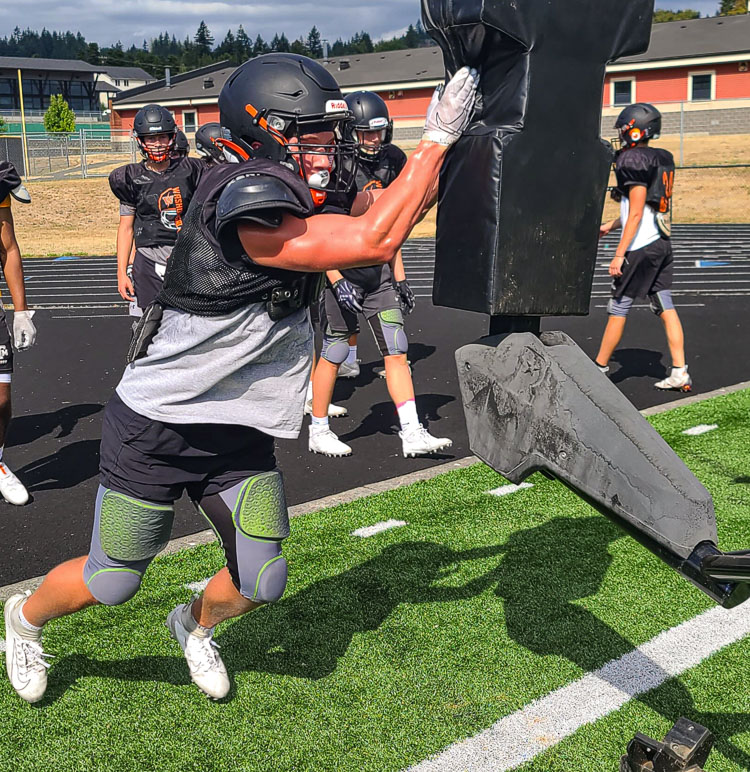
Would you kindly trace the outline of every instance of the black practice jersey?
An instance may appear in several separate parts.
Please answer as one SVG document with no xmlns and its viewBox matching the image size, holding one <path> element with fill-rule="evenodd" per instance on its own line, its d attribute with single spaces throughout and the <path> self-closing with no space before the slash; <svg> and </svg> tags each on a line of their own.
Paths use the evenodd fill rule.
<svg viewBox="0 0 750 772">
<path fill-rule="evenodd" d="M 405 153 L 399 148 L 392 144 L 383 146 L 377 159 L 372 161 L 366 160 L 360 154 L 356 178 L 357 191 L 363 191 L 386 188 L 396 179 L 406 163 L 407 159 Z"/>
<path fill-rule="evenodd" d="M 12 163 L 5 161 L 0 161 L 0 202 L 3 202 L 11 192 L 21 185 L 21 179 Z"/>
<path fill-rule="evenodd" d="M 633 148 L 622 150 L 618 153 L 615 163 L 615 169 L 618 191 L 623 195 L 629 197 L 629 189 L 635 185 L 647 187 L 646 202 L 655 212 L 665 214 L 670 211 L 675 169 L 674 158 L 668 150 L 640 145 Z"/>
<path fill-rule="evenodd" d="M 109 177 L 110 188 L 121 203 L 135 208 L 134 236 L 136 247 L 173 246 L 183 222 L 183 218 L 206 166 L 201 160 L 187 157 L 173 160 L 167 170 L 161 173 L 153 171 L 146 166 L 146 162 L 125 165 L 114 170 Z"/>
</svg>

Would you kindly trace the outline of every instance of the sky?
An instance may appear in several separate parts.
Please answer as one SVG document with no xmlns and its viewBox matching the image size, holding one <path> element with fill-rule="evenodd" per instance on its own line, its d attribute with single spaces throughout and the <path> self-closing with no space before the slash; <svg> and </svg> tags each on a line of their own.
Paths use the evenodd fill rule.
<svg viewBox="0 0 750 772">
<path fill-rule="evenodd" d="M 367 30 L 375 40 L 400 34 L 420 17 L 420 0 L 330 0 L 325 1 L 303 0 L 145 0 L 33 0 L 33 14 L 28 13 L 30 0 L 0 0 L 0 36 L 9 35 L 15 26 L 80 31 L 88 41 L 108 46 L 120 39 L 124 46 L 139 45 L 165 29 L 181 38 L 193 36 L 200 21 L 205 20 L 218 44 L 229 28 L 235 30 L 240 23 L 253 39 L 259 32 L 267 41 L 277 32 L 285 32 L 290 39 L 306 35 L 313 25 L 317 26 L 323 37 L 332 43 L 338 37 L 347 38 L 361 30 Z M 719 0 L 687 0 L 676 4 L 668 0 L 657 0 L 656 7 L 668 9 L 692 8 L 706 15 L 714 14 Z"/>
</svg>

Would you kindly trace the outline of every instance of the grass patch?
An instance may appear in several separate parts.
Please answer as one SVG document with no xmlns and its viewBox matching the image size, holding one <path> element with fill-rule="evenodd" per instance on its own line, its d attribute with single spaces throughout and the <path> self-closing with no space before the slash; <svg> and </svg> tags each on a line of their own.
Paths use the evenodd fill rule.
<svg viewBox="0 0 750 772">
<path fill-rule="evenodd" d="M 220 551 L 214 544 L 158 559 L 147 575 L 142 592 L 125 607 L 93 609 L 49 625 L 45 647 L 55 655 L 47 698 L 37 708 L 21 703 L 5 680 L 0 687 L 0 770 L 8 770 L 292 770 L 399 770 L 472 734 L 711 606 L 709 600 L 557 483 L 535 476 L 534 487 L 500 499 L 485 494 L 504 479 L 481 464 L 427 481 L 296 519 L 284 550 L 291 567 L 289 588 L 281 602 L 221 626 L 216 637 L 235 685 L 228 701 L 210 704 L 190 683 L 181 653 L 163 625 L 168 610 L 191 596 L 184 584 L 202 579 L 222 566 Z M 557 746 L 525 769 L 547 772 L 581 770 L 611 772 L 635 729 L 662 735 L 681 712 L 706 722 L 725 741 L 710 771 L 739 772 L 750 755 L 745 680 L 750 642 L 743 641 Z M 653 417 L 652 421 L 707 486 L 715 500 L 722 548 L 733 549 L 750 546 L 750 493 L 747 457 L 750 438 L 750 392 L 741 392 Z M 408 525 L 364 540 L 350 536 L 352 530 L 392 518 L 406 520 Z M 681 430 L 700 423 L 718 423 L 718 431 L 687 438 Z"/>
</svg>

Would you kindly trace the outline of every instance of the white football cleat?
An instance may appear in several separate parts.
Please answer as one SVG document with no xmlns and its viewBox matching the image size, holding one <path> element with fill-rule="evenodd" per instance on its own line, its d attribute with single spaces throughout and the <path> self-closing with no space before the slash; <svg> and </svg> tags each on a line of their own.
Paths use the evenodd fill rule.
<svg viewBox="0 0 750 772">
<path fill-rule="evenodd" d="M 344 417 L 348 415 L 348 409 L 344 407 L 331 404 L 328 405 L 328 417 L 331 418 Z M 312 398 L 305 401 L 304 411 L 304 415 L 312 415 Z"/>
<path fill-rule="evenodd" d="M 335 433 L 328 428 L 320 430 L 315 430 L 311 425 L 309 435 L 308 448 L 310 452 L 321 454 L 332 457 L 340 457 L 352 455 L 351 447 L 339 440 Z"/>
<path fill-rule="evenodd" d="M 403 430 L 399 432 L 399 436 L 402 440 L 403 456 L 408 457 L 429 454 L 443 450 L 452 446 L 452 440 L 445 438 L 438 438 L 434 437 L 426 430 L 422 424 L 418 424 L 417 427 L 410 430 Z"/>
<path fill-rule="evenodd" d="M 665 379 L 656 383 L 655 387 L 661 390 L 675 390 L 683 392 L 691 392 L 692 380 L 687 371 L 687 365 L 683 368 L 678 368 L 672 367 L 670 375 Z"/>
<path fill-rule="evenodd" d="M 353 363 L 344 362 L 339 366 L 337 378 L 347 378 L 349 379 L 358 377 L 360 374 L 360 367 L 359 360 L 357 360 Z"/>
<path fill-rule="evenodd" d="M 202 692 L 214 700 L 222 699 L 229 693 L 231 685 L 226 669 L 218 651 L 218 646 L 213 640 L 213 636 L 201 637 L 189 632 L 184 625 L 182 619 L 183 614 L 192 613 L 189 608 L 191 604 L 179 604 L 167 617 L 166 624 L 172 635 L 182 648 L 190 673 L 191 679 Z"/>
<path fill-rule="evenodd" d="M 6 669 L 13 688 L 22 699 L 30 703 L 38 702 L 44 695 L 47 685 L 47 670 L 51 665 L 44 659 L 50 656 L 43 651 L 41 640 L 41 630 L 37 637 L 23 628 L 19 616 L 20 608 L 31 593 L 27 592 L 13 595 L 7 599 L 4 609 L 5 627 Z"/>
<path fill-rule="evenodd" d="M 0 462 L 0 494 L 10 504 L 21 506 L 29 502 L 29 494 L 25 487 L 13 472 L 7 466 L 4 462 Z"/>
</svg>

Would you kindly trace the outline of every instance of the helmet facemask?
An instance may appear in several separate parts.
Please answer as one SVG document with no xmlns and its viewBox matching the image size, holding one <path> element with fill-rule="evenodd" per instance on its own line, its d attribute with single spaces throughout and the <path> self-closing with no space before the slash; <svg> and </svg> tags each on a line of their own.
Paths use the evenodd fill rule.
<svg viewBox="0 0 750 772">
<path fill-rule="evenodd" d="M 176 132 L 159 132 L 158 134 L 167 134 L 170 138 L 168 144 L 158 147 L 149 147 L 145 141 L 150 137 L 158 136 L 156 134 L 150 135 L 135 135 L 136 141 L 143 156 L 154 163 L 162 163 L 169 160 L 175 148 L 176 140 Z"/>
</svg>

